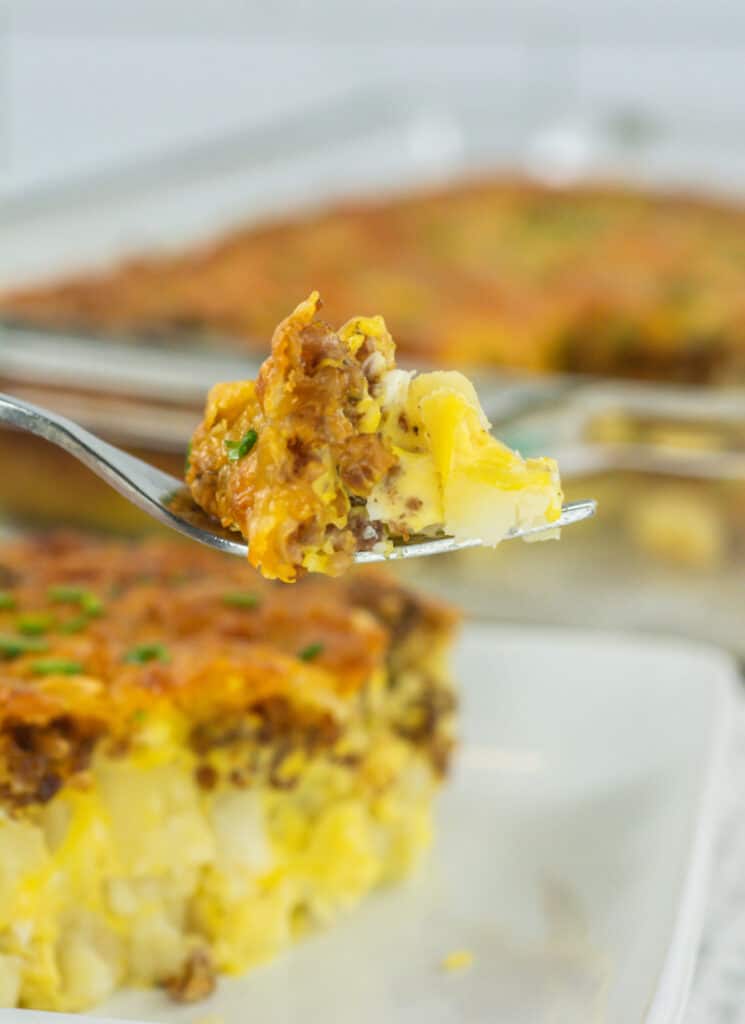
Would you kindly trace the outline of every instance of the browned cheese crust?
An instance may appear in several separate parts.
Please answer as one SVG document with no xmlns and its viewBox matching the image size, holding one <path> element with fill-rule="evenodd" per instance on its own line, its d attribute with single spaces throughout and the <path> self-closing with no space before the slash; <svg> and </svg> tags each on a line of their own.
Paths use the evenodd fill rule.
<svg viewBox="0 0 745 1024">
<path fill-rule="evenodd" d="M 383 310 L 401 354 L 415 364 L 511 366 L 531 371 L 561 370 L 691 382 L 745 379 L 745 213 L 739 205 L 612 187 L 550 188 L 504 177 L 363 203 L 348 203 L 287 221 L 239 229 L 210 245 L 177 255 L 141 259 L 111 270 L 5 294 L 0 301 L 4 315 L 49 325 L 176 339 L 183 333 L 235 339 L 236 345 L 265 354 L 267 337 L 298 297 L 317 287 L 324 296 L 328 318 L 339 323 L 352 310 Z"/>
<path fill-rule="evenodd" d="M 207 790 L 217 783 L 208 758 L 213 749 L 252 742 L 259 760 L 235 770 L 234 786 L 246 785 L 258 775 L 281 788 L 288 781 L 282 770 L 284 757 L 299 746 L 307 753 L 333 748 L 351 715 L 357 714 L 371 681 L 383 671 L 392 690 L 436 648 L 446 648 L 456 619 L 448 608 L 412 593 L 383 572 L 357 572 L 341 581 L 307 578 L 294 589 L 267 582 L 238 560 L 177 542 L 155 540 L 127 543 L 59 533 L 2 545 L 0 554 L 0 805 L 13 810 L 48 801 L 65 784 L 86 785 L 86 770 L 97 745 L 125 753 L 151 709 L 179 715 L 190 746 L 202 759 L 196 780 Z M 453 711 L 452 696 L 424 674 L 410 700 L 402 701 L 394 729 L 428 751 L 437 769 L 444 771 L 450 744 L 438 740 L 437 718 Z"/>
<path fill-rule="evenodd" d="M 365 421 L 370 415 L 371 400 L 382 374 L 393 366 L 394 343 L 378 320 L 368 325 L 381 333 L 374 338 L 356 330 L 359 321 L 350 321 L 345 330 L 360 343 L 351 345 L 317 316 L 321 302 L 315 294 L 281 323 L 273 335 L 271 355 L 262 366 L 257 381 L 217 384 L 210 392 L 204 419 L 192 439 L 186 480 L 198 505 L 226 526 L 240 531 L 248 540 L 248 560 L 268 577 L 291 582 L 304 572 L 304 551 L 317 550 L 326 573 L 338 576 L 349 568 L 354 553 L 379 537 L 365 515 L 364 502 L 375 485 L 396 467 L 397 458 Z"/>
</svg>

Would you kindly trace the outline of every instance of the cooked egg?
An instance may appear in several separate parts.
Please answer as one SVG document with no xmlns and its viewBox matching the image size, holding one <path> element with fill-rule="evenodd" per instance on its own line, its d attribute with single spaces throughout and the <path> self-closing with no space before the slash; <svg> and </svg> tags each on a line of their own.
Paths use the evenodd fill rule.
<svg viewBox="0 0 745 1024">
<path fill-rule="evenodd" d="M 460 372 L 438 371 L 416 375 L 393 369 L 387 374 L 381 389 L 381 433 L 398 458 L 399 471 L 380 482 L 367 500 L 370 518 L 392 522 L 412 533 L 444 531 L 460 539 L 478 538 L 487 544 L 496 545 L 516 526 L 537 526 L 557 520 L 561 512 L 562 495 L 556 463 L 548 458 L 525 459 L 489 434 L 490 427 L 472 384 Z"/>
<path fill-rule="evenodd" d="M 120 983 L 151 986 L 175 974 L 193 949 L 208 940 L 217 970 L 236 973 L 279 952 L 303 926 L 322 925 L 356 905 L 373 886 L 408 872 L 430 840 L 430 803 L 436 784 L 431 772 L 409 745 L 390 736 L 380 738 L 369 752 L 367 773 L 359 774 L 327 762 L 307 765 L 294 789 L 220 789 L 206 793 L 194 782 L 194 762 L 177 743 L 158 749 L 157 764 L 135 757 L 97 757 L 89 791 L 64 791 L 31 822 L 0 817 L 0 1006 L 24 1004 L 54 1010 L 77 1011 L 105 999 Z M 160 736 L 179 733 L 161 722 Z M 383 763 L 390 766 L 385 778 L 379 774 Z"/>
</svg>

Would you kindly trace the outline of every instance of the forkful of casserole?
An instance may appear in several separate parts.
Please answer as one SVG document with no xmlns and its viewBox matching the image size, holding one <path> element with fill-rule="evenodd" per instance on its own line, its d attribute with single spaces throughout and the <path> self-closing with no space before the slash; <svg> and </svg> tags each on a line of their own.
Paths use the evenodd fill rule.
<svg viewBox="0 0 745 1024">
<path fill-rule="evenodd" d="M 70 420 L 6 394 L 0 394 L 0 422 L 34 433 L 65 449 L 127 498 L 157 520 L 196 541 L 246 558 L 265 576 L 292 583 L 308 571 L 338 576 L 355 563 L 434 555 L 519 537 L 529 540 L 558 536 L 559 529 L 593 515 L 594 500 L 563 504 L 558 469 L 552 458 L 524 458 L 493 437 L 473 385 L 456 371 L 414 372 L 396 368 L 394 343 L 381 316 L 353 318 L 336 332 L 319 317 L 320 298 L 315 292 L 275 329 L 271 352 L 255 380 L 217 384 L 209 392 L 204 418 L 194 433 L 187 462 L 186 484 L 104 441 Z"/>
<path fill-rule="evenodd" d="M 215 385 L 209 394 L 204 419 L 192 438 L 186 480 L 196 503 L 217 521 L 246 538 L 249 561 L 264 574 L 290 583 L 307 571 L 339 576 L 354 562 L 432 553 L 481 544 L 493 546 L 509 537 L 543 538 L 557 535 L 558 528 L 593 513 L 593 501 L 563 507 L 558 468 L 551 458 L 525 459 L 493 437 L 472 383 L 455 371 L 412 372 L 395 367 L 395 345 L 381 316 L 355 317 L 335 331 L 319 317 L 320 297 L 315 291 L 275 330 L 271 352 L 255 380 Z"/>
</svg>

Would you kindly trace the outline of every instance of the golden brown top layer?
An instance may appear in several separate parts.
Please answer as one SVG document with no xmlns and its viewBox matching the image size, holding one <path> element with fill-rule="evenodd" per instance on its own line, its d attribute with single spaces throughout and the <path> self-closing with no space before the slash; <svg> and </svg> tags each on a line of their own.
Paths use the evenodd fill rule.
<svg viewBox="0 0 745 1024">
<path fill-rule="evenodd" d="M 5 723 L 43 724 L 64 717 L 125 737 L 140 712 L 161 705 L 178 709 L 193 725 L 280 695 L 299 710 L 334 715 L 387 660 L 414 627 L 446 635 L 454 619 L 446 608 L 405 591 L 384 572 L 357 573 L 339 582 L 309 579 L 293 589 L 266 582 L 238 560 L 186 544 L 154 540 L 133 543 L 92 539 L 70 534 L 52 534 L 0 546 L 0 730 Z"/>
<path fill-rule="evenodd" d="M 40 322 L 173 337 L 181 330 L 245 339 L 240 343 L 262 353 L 274 327 L 299 296 L 319 287 L 331 322 L 339 322 L 351 310 L 383 309 L 401 354 L 420 366 L 428 361 L 446 365 L 495 364 L 534 370 L 565 370 L 692 381 L 745 377 L 745 213 L 741 207 L 611 188 L 552 189 L 518 181 L 494 180 L 364 204 L 348 204 L 286 222 L 236 231 L 215 244 L 180 255 L 135 261 L 108 273 L 73 278 L 52 286 L 7 294 L 0 302 L 1 311 Z"/>
<path fill-rule="evenodd" d="M 210 393 L 204 419 L 193 436 L 186 479 L 196 503 L 225 527 L 237 530 L 248 540 L 248 559 L 265 577 L 291 583 L 308 571 L 338 576 L 350 568 L 355 551 L 373 550 L 381 556 L 390 552 L 398 538 L 447 535 L 497 546 L 515 527 L 554 523 L 561 511 L 562 496 L 556 462 L 547 458 L 526 460 L 493 437 L 473 385 L 458 371 L 433 371 L 417 374 L 395 368 L 395 346 L 381 316 L 353 318 L 336 332 L 316 317 L 321 303 L 316 291 L 275 330 L 271 354 L 262 365 L 257 380 L 215 385 Z"/>
<path fill-rule="evenodd" d="M 303 569 L 305 551 L 317 551 L 315 569 L 337 576 L 350 566 L 353 552 L 362 545 L 360 535 L 368 520 L 360 515 L 356 531 L 354 499 L 365 500 L 374 486 L 396 465 L 396 458 L 375 431 L 380 421 L 380 410 L 371 397 L 384 372 L 393 367 L 394 345 L 380 318 L 354 320 L 337 334 L 316 317 L 321 303 L 316 292 L 279 325 L 273 336 L 271 355 L 263 364 L 257 381 L 217 384 L 210 392 L 204 419 L 192 438 L 187 481 L 198 504 L 228 527 L 237 528 L 248 540 L 250 562 L 269 577 L 292 582 Z"/>
</svg>

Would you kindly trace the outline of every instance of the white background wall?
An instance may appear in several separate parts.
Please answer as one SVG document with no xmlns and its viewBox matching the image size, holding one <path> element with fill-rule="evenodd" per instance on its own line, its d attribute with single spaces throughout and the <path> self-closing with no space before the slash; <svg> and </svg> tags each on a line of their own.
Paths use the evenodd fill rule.
<svg viewBox="0 0 745 1024">
<path fill-rule="evenodd" d="M 242 3 L 226 0 L 0 0 L 0 196 L 16 196 L 36 186 L 168 149 L 172 144 L 212 138 L 351 89 L 370 88 L 394 82 L 403 93 L 409 83 L 471 82 L 474 90 L 509 96 L 515 116 L 542 116 L 547 130 L 586 120 L 646 126 L 649 131 L 692 136 L 745 146 L 745 0 L 626 0 L 365 0 L 279 0 Z"/>
</svg>

